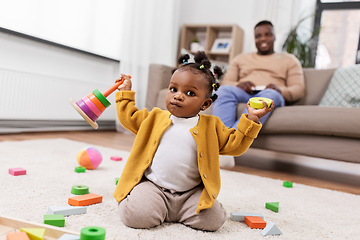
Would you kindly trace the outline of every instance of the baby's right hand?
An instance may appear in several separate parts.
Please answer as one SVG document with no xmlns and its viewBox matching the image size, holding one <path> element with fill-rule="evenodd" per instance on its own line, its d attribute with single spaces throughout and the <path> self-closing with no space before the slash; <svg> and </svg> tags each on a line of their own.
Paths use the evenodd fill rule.
<svg viewBox="0 0 360 240">
<path fill-rule="evenodd" d="M 116 80 L 115 82 L 118 82 L 124 80 L 124 81 L 120 86 L 119 84 L 118 89 L 119 91 L 123 91 L 127 90 L 130 91 L 132 87 L 131 77 L 128 75 L 121 74 L 121 78 Z"/>
</svg>

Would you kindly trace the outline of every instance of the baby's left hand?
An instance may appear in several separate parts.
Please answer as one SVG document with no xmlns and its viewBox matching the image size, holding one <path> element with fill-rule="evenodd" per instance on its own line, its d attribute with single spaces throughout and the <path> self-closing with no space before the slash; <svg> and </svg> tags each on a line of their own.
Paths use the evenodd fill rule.
<svg viewBox="0 0 360 240">
<path fill-rule="evenodd" d="M 272 111 L 273 110 L 275 106 L 274 101 L 272 101 L 270 107 L 268 107 L 267 103 L 264 101 L 262 101 L 264 108 L 260 109 L 256 109 L 250 106 L 250 102 L 248 101 L 246 105 L 248 112 L 248 116 L 247 118 L 257 123 L 259 123 L 259 119 L 264 116 L 268 113 Z"/>
</svg>

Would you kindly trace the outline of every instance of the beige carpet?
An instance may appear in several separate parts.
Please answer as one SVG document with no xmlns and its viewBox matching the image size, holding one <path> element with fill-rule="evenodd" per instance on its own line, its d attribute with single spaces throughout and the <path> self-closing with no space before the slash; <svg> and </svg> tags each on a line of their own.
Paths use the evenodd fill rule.
<svg viewBox="0 0 360 240">
<path fill-rule="evenodd" d="M 70 193 L 72 185 L 87 185 L 92 193 L 103 195 L 103 202 L 99 204 L 88 206 L 86 214 L 70 216 L 66 218 L 65 228 L 77 231 L 86 226 L 98 226 L 106 228 L 106 239 L 258 239 L 278 238 L 283 239 L 358 239 L 360 227 L 360 196 L 349 194 L 297 184 L 291 190 L 282 186 L 282 181 L 222 170 L 222 188 L 218 199 L 224 205 L 229 217 L 231 212 L 240 212 L 259 213 L 263 215 L 265 220 L 274 222 L 284 234 L 280 236 L 262 236 L 259 229 L 250 229 L 245 223 L 235 222 L 228 219 L 220 230 L 213 232 L 205 232 L 194 230 L 180 224 L 168 223 L 150 230 L 137 230 L 126 227 L 121 221 L 118 215 L 116 202 L 112 196 L 115 186 L 115 178 L 119 177 L 129 153 L 124 151 L 99 146 L 95 146 L 102 154 L 103 160 L 98 169 L 81 173 L 75 173 L 74 169 L 77 165 L 76 156 L 79 150 L 90 145 L 80 142 L 63 139 L 0 142 L 0 215 L 4 215 L 38 223 L 42 223 L 49 206 L 67 206 L 68 198 L 74 196 Z M 8 173 L 8 168 L 22 167 L 28 171 L 26 176 L 13 176 Z M 272 212 L 264 207 L 266 202 L 276 202 L 280 202 L 280 209 L 279 213 Z M 115 155 L 125 158 L 120 162 L 111 161 L 110 157 Z"/>
</svg>

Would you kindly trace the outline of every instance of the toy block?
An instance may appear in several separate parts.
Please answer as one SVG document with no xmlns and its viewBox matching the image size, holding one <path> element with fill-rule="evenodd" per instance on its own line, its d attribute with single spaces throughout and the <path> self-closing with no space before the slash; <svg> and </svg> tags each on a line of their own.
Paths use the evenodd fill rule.
<svg viewBox="0 0 360 240">
<path fill-rule="evenodd" d="M 276 223 L 270 222 L 269 223 L 268 222 L 266 226 L 261 232 L 261 233 L 263 236 L 274 235 L 281 235 L 282 233 L 279 228 L 274 224 Z"/>
<path fill-rule="evenodd" d="M 81 206 L 76 207 L 72 206 L 52 206 L 48 207 L 48 213 L 49 215 L 56 214 L 61 214 L 65 216 L 75 215 L 78 214 L 82 214 L 86 213 L 87 209 L 87 207 Z"/>
<path fill-rule="evenodd" d="M 266 223 L 262 218 L 255 216 L 245 216 L 245 220 L 244 221 L 249 227 L 253 229 L 254 228 L 258 228 L 262 229 L 266 227 Z"/>
<path fill-rule="evenodd" d="M 57 239 L 60 240 L 80 240 L 80 236 L 78 235 L 69 234 L 65 234 L 63 235 L 59 238 Z"/>
<path fill-rule="evenodd" d="M 284 187 L 291 188 L 293 187 L 293 183 L 288 181 L 284 181 L 283 184 Z"/>
<path fill-rule="evenodd" d="M 122 157 L 114 156 L 113 155 L 110 159 L 114 161 L 121 161 L 122 159 Z"/>
<path fill-rule="evenodd" d="M 105 238 L 106 232 L 104 228 L 94 226 L 90 226 L 88 227 L 82 228 L 80 233 L 81 235 L 80 239 L 83 240 L 90 240 L 94 239 L 99 240 L 104 240 Z"/>
<path fill-rule="evenodd" d="M 117 186 L 119 179 L 119 178 L 115 178 L 115 182 Z"/>
<path fill-rule="evenodd" d="M 68 200 L 68 204 L 74 206 L 86 206 L 102 202 L 102 196 L 95 194 L 91 193 L 89 194 L 81 195 L 69 198 Z"/>
<path fill-rule="evenodd" d="M 86 168 L 84 167 L 75 167 L 75 172 L 80 173 L 82 173 L 86 171 Z"/>
<path fill-rule="evenodd" d="M 26 232 L 28 236 L 30 239 L 31 240 L 43 240 L 45 235 L 45 228 L 21 228 L 20 231 L 25 232 Z"/>
<path fill-rule="evenodd" d="M 6 237 L 6 240 L 30 240 L 30 239 L 26 233 L 27 232 L 15 232 L 11 233 L 8 233 Z"/>
<path fill-rule="evenodd" d="M 10 168 L 9 171 L 10 174 L 14 176 L 25 175 L 26 175 L 26 170 L 22 168 Z"/>
<path fill-rule="evenodd" d="M 81 195 L 88 194 L 89 192 L 89 187 L 84 185 L 74 185 L 73 187 L 72 185 L 71 193 L 77 195 Z"/>
<path fill-rule="evenodd" d="M 279 202 L 269 202 L 267 203 L 266 203 L 265 207 L 270 210 L 275 211 L 273 212 L 278 212 L 279 208 Z"/>
<path fill-rule="evenodd" d="M 245 218 L 245 216 L 255 216 L 259 217 L 263 219 L 264 218 L 261 214 L 251 213 L 245 213 L 235 212 L 231 212 L 230 214 L 230 218 L 233 222 L 234 221 L 244 222 Z"/>
<path fill-rule="evenodd" d="M 44 215 L 44 224 L 46 224 L 59 227 L 64 227 L 65 225 L 65 220 L 64 215 L 60 214 L 57 214 L 53 215 Z"/>
</svg>

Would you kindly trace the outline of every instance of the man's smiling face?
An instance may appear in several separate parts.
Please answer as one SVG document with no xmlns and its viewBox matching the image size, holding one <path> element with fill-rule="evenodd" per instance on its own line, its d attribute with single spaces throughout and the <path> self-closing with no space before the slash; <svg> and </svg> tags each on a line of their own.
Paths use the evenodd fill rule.
<svg viewBox="0 0 360 240">
<path fill-rule="evenodd" d="M 261 25 L 256 27 L 254 31 L 255 37 L 255 44 L 259 55 L 268 55 L 274 53 L 274 44 L 275 38 L 274 31 L 272 26 L 268 24 L 264 24 L 266 25 Z"/>
</svg>

